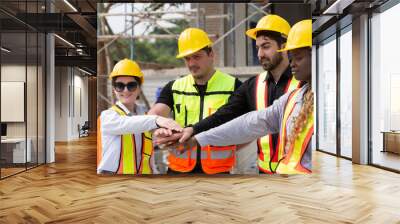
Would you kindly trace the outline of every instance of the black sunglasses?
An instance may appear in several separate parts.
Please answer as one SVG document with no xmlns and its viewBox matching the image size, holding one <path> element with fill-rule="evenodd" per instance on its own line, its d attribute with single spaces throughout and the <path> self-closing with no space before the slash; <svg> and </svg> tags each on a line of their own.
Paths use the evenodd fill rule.
<svg viewBox="0 0 400 224">
<path fill-rule="evenodd" d="M 138 88 L 139 84 L 136 82 L 130 82 L 126 84 L 121 82 L 115 82 L 114 85 L 115 90 L 118 92 L 123 92 L 125 88 L 125 86 L 128 90 L 128 91 L 132 92 L 136 90 Z"/>
</svg>

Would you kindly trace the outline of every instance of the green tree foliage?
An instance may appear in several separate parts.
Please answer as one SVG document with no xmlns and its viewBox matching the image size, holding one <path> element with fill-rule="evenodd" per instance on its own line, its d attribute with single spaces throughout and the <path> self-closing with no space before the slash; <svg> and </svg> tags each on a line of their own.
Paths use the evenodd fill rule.
<svg viewBox="0 0 400 224">
<path fill-rule="evenodd" d="M 155 61 L 158 63 L 173 65 L 178 66 L 183 65 L 183 63 L 182 59 L 176 59 L 176 56 L 178 52 L 177 43 L 177 39 L 173 38 L 174 39 L 158 39 L 153 43 L 151 43 L 153 48 L 156 50 L 156 56 Z M 179 34 L 190 25 L 188 23 L 186 20 L 176 20 L 172 22 L 177 26 L 169 29 L 170 33 Z M 166 31 L 160 28 L 156 27 L 151 33 L 152 34 L 168 34 Z"/>
<path fill-rule="evenodd" d="M 134 58 L 132 59 L 142 62 L 154 63 L 167 66 L 168 67 L 174 66 L 175 67 L 180 67 L 184 65 L 183 59 L 177 59 L 176 56 L 178 51 L 177 44 L 177 39 L 172 38 L 170 39 L 141 40 L 134 40 Z M 189 25 L 188 21 L 183 19 L 170 21 L 177 26 L 168 29 L 169 33 L 164 30 L 164 29 L 154 26 L 153 30 L 148 33 L 151 34 L 167 34 L 171 33 L 179 35 L 182 31 L 188 27 Z M 124 53 L 122 55 L 129 56 L 130 54 L 130 40 L 125 39 L 123 40 L 117 40 L 117 48 Z M 118 52 L 112 52 L 112 56 L 114 61 L 119 61 L 121 56 L 116 53 Z"/>
</svg>

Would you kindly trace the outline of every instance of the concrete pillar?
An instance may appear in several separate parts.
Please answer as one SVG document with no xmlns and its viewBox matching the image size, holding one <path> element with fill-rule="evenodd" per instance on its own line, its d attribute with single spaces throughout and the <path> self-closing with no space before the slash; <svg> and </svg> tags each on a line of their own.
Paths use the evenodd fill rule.
<svg viewBox="0 0 400 224">
<path fill-rule="evenodd" d="M 368 164 L 368 84 L 368 15 L 364 14 L 356 18 L 353 18 L 352 31 L 352 53 L 353 51 L 352 60 L 353 64 L 352 69 L 353 76 L 352 83 L 352 96 L 353 94 L 352 104 L 352 159 L 354 163 L 361 164 Z"/>
<path fill-rule="evenodd" d="M 54 144 L 55 128 L 55 43 L 53 34 L 46 34 L 46 62 L 47 60 L 46 69 L 46 163 L 50 163 L 55 162 L 55 148 Z"/>
<path fill-rule="evenodd" d="M 317 72 L 317 50 L 316 46 L 313 46 L 312 49 L 312 90 L 314 94 L 314 120 L 314 134 L 312 138 L 312 150 L 316 150 L 316 133 L 318 133 L 317 126 L 319 125 L 315 124 L 318 122 L 315 118 L 317 118 L 316 114 L 317 112 L 317 107 L 318 107 L 316 98 L 317 96 L 317 76 L 316 78 Z"/>
</svg>

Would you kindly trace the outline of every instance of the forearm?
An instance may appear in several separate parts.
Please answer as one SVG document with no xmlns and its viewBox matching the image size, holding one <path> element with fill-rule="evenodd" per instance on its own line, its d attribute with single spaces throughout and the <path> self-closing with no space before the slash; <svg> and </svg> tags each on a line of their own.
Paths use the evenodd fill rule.
<svg viewBox="0 0 400 224">
<path fill-rule="evenodd" d="M 161 103 L 157 103 L 149 110 L 147 114 L 150 115 L 157 115 L 165 117 L 169 117 L 171 109 L 170 109 L 168 105 Z"/>
<path fill-rule="evenodd" d="M 245 113 L 233 111 L 228 112 L 220 111 L 202 120 L 194 125 L 193 126 L 194 134 L 197 134 L 211 129 L 219 126 L 234 119 L 235 118 Z"/>
<path fill-rule="evenodd" d="M 265 111 L 252 111 L 218 127 L 211 129 L 210 130 L 196 135 L 195 137 L 201 146 L 210 145 L 220 146 L 241 144 L 249 142 L 265 135 L 269 133 L 273 133 L 277 132 L 277 124 L 270 124 L 265 118 Z"/>
<path fill-rule="evenodd" d="M 108 134 L 118 135 L 129 134 L 137 134 L 157 128 L 156 122 L 157 116 L 153 115 L 139 115 L 135 116 L 130 116 L 132 117 L 124 116 L 116 116 L 108 119 L 104 119 L 102 123 L 102 129 L 103 133 Z"/>
<path fill-rule="evenodd" d="M 240 116 L 250 111 L 248 101 L 246 96 L 247 88 L 244 83 L 243 86 L 232 94 L 229 99 L 227 103 L 218 109 L 215 113 L 208 117 L 200 121 L 193 126 L 194 132 L 196 134 L 206 131 L 210 129 L 221 125 L 234 119 L 235 118 Z"/>
</svg>

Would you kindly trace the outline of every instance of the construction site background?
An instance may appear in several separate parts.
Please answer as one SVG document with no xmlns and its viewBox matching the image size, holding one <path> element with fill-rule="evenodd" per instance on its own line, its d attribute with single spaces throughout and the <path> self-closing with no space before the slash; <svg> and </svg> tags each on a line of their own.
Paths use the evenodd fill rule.
<svg viewBox="0 0 400 224">
<path fill-rule="evenodd" d="M 216 53 L 215 63 L 217 68 L 238 78 L 243 81 L 264 71 L 259 64 L 254 41 L 245 35 L 246 30 L 255 27 L 259 19 L 268 14 L 277 14 L 286 19 L 291 25 L 300 20 L 311 18 L 310 6 L 306 4 L 292 3 L 279 4 L 261 3 L 176 3 L 169 4 L 155 3 L 98 3 L 98 47 L 97 51 L 98 71 L 97 87 L 98 93 L 97 100 L 98 104 L 97 108 L 98 114 L 112 105 L 114 101 L 112 94 L 111 83 L 108 76 L 116 61 L 125 58 L 130 58 L 137 61 L 142 69 L 145 76 L 140 103 L 144 104 L 149 108 L 156 100 L 156 96 L 162 87 L 170 81 L 189 73 L 183 62 L 177 62 L 176 65 L 157 63 L 153 61 L 145 61 L 137 60 L 134 43 L 146 40 L 153 42 L 157 40 L 172 40 L 177 42 L 180 32 L 174 33 L 168 28 L 159 24 L 174 21 L 167 18 L 170 14 L 180 14 L 182 20 L 186 20 L 188 27 L 197 27 L 206 31 L 213 42 L 213 48 Z M 245 173 L 249 174 L 257 172 L 256 159 L 256 146 L 254 142 L 238 151 L 236 166 L 232 173 Z M 107 19 L 113 17 L 124 17 L 124 33 L 113 33 L 113 28 Z M 165 31 L 164 34 L 138 34 L 138 28 L 144 24 L 148 24 L 146 30 L 152 30 L 156 29 Z M 156 161 L 165 161 L 165 154 L 159 152 L 156 156 Z M 162 173 L 165 169 L 165 164 L 159 163 L 159 168 Z M 177 44 L 175 44 L 172 52 L 177 52 Z M 129 50 L 125 48 L 129 42 Z M 181 27 L 175 31 L 187 28 Z M 119 7 L 120 10 L 112 10 Z"/>
</svg>

